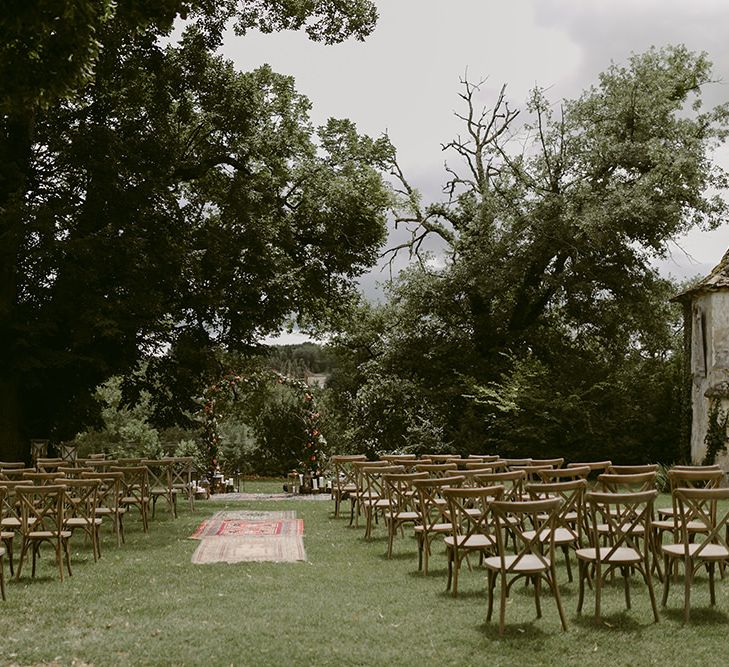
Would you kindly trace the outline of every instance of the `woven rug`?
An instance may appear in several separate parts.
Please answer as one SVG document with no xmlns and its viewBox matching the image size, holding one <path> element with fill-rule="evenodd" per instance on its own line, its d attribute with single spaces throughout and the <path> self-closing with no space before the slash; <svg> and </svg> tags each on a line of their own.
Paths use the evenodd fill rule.
<svg viewBox="0 0 729 667">
<path fill-rule="evenodd" d="M 231 563 L 250 561 L 266 561 L 281 562 L 306 560 L 302 537 L 304 528 L 303 520 L 296 518 L 296 512 L 292 511 L 273 512 L 267 511 L 220 511 L 201 523 L 190 538 L 201 540 L 192 557 L 192 562 L 198 564 L 222 562 Z"/>
<path fill-rule="evenodd" d="M 296 519 L 296 512 L 292 510 L 284 511 L 261 511 L 246 510 L 242 511 L 219 511 L 203 521 L 189 538 L 194 539 L 201 539 L 205 537 L 246 534 L 257 534 L 261 535 L 274 534 L 303 534 L 303 521 Z M 300 529 L 294 530 L 291 523 L 301 522 Z M 277 533 L 275 529 L 277 524 L 280 524 Z"/>
<path fill-rule="evenodd" d="M 226 493 L 224 494 L 215 494 L 211 495 L 211 500 L 237 500 L 248 501 L 271 500 L 296 500 L 325 501 L 331 500 L 330 494 L 301 494 L 279 493 Z"/>
</svg>

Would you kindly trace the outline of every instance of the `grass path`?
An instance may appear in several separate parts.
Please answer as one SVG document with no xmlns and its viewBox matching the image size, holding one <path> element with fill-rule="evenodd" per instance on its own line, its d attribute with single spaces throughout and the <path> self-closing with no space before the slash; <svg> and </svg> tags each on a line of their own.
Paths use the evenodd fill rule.
<svg viewBox="0 0 729 667">
<path fill-rule="evenodd" d="M 596 626 L 589 612 L 593 598 L 587 597 L 587 616 L 575 616 L 577 584 L 561 586 L 570 630 L 562 634 L 553 601 L 545 594 L 542 619 L 536 621 L 531 591 L 516 585 L 507 612 L 507 635 L 499 640 L 497 623 L 485 624 L 484 572 L 463 570 L 457 600 L 445 593 L 445 557 L 436 546 L 429 578 L 418 574 L 415 540 L 397 539 L 394 558 L 387 561 L 382 525 L 371 542 L 362 541 L 363 530 L 349 529 L 346 520 L 330 519 L 331 503 L 291 501 L 247 503 L 201 502 L 195 514 L 183 509 L 175 522 L 163 509 L 145 536 L 136 521 L 128 521 L 127 543 L 119 550 L 105 530 L 102 561 L 94 565 L 89 548 L 78 538 L 73 554 L 74 577 L 61 584 L 47 550 L 35 582 L 27 576 L 8 585 L 8 601 L 0 604 L 0 663 L 26 665 L 42 663 L 112 665 L 418 665 L 724 665 L 729 628 L 729 577 L 718 585 L 718 608 L 709 609 L 706 580 L 697 581 L 690 626 L 681 623 L 682 587 L 676 585 L 659 624 L 653 625 L 646 590 L 637 583 L 633 589 L 633 610 L 625 613 L 619 581 L 604 595 L 604 625 Z M 189 559 L 198 543 L 188 537 L 204 517 L 223 509 L 295 509 L 304 521 L 308 562 L 193 565 Z"/>
</svg>

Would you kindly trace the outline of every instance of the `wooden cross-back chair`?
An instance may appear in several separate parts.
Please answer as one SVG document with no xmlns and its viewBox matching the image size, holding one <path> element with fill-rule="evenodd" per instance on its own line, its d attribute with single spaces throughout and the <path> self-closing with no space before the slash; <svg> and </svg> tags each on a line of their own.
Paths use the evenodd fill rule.
<svg viewBox="0 0 729 667">
<path fill-rule="evenodd" d="M 164 457 L 163 460 L 170 462 L 169 472 L 170 472 L 172 488 L 179 494 L 187 500 L 190 510 L 194 511 L 195 507 L 194 503 L 195 499 L 195 483 L 193 478 L 195 465 L 193 456 L 180 456 L 178 457 Z M 178 507 L 175 496 L 173 499 L 175 503 L 175 514 L 177 514 Z"/>
<path fill-rule="evenodd" d="M 357 489 L 355 469 L 352 464 L 355 462 L 365 462 L 368 458 L 363 454 L 358 455 L 336 455 L 331 457 L 330 462 L 333 468 L 334 476 L 331 488 L 331 494 L 334 501 L 334 518 L 339 518 L 341 502 L 346 495 L 356 493 Z"/>
<path fill-rule="evenodd" d="M 26 485 L 28 483 L 20 480 L 0 480 L 0 487 L 4 489 L 4 495 L 0 511 L 0 536 L 7 553 L 11 577 L 14 573 L 14 538 L 19 531 L 21 525 L 20 512 L 20 505 L 15 490 L 17 486 Z"/>
<path fill-rule="evenodd" d="M 388 532 L 387 558 L 391 559 L 392 555 L 394 538 L 399 528 L 402 532 L 402 527 L 407 524 L 416 524 L 420 516 L 416 506 L 417 502 L 412 483 L 416 480 L 429 478 L 427 472 L 403 473 L 382 474 L 382 481 L 388 504 L 384 512 L 384 517 Z"/>
<path fill-rule="evenodd" d="M 365 538 L 369 539 L 372 535 L 375 523 L 377 523 L 379 515 L 383 514 L 389 507 L 390 502 L 384 488 L 383 475 L 405 473 L 404 465 L 388 465 L 386 466 L 366 466 L 361 469 L 364 479 L 364 490 L 360 502 L 365 515 Z"/>
<path fill-rule="evenodd" d="M 441 478 L 447 475 L 449 472 L 458 470 L 458 464 L 453 462 L 449 463 L 448 462 L 438 463 L 421 462 L 414 465 L 414 471 L 419 472 L 426 472 L 431 478 Z"/>
<path fill-rule="evenodd" d="M 64 479 L 63 484 L 66 489 L 64 496 L 64 529 L 73 532 L 80 528 L 91 541 L 94 561 L 100 557 L 100 549 L 99 530 L 103 519 L 96 514 L 98 499 L 98 490 L 101 484 L 101 480 L 97 478 L 87 478 L 83 479 Z"/>
<path fill-rule="evenodd" d="M 451 531 L 444 539 L 447 551 L 448 567 L 448 576 L 446 590 L 452 590 L 454 597 L 458 595 L 458 583 L 460 567 L 463 560 L 468 558 L 469 554 L 478 553 L 481 563 L 484 557 L 496 553 L 497 542 L 491 516 L 490 506 L 493 501 L 502 498 L 503 486 L 492 486 L 490 487 L 465 487 L 461 488 L 447 487 L 443 489 L 442 493 L 447 502 Z"/>
<path fill-rule="evenodd" d="M 581 548 L 583 541 L 583 529 L 584 523 L 583 514 L 584 494 L 588 485 L 584 478 L 570 480 L 546 482 L 526 485 L 526 492 L 531 500 L 536 500 L 552 498 L 559 498 L 561 503 L 556 512 L 554 536 L 550 536 L 546 531 L 540 537 L 545 543 L 550 539 L 554 540 L 555 547 L 560 548 L 564 553 L 569 582 L 573 581 L 569 551 Z M 524 536 L 530 539 L 536 531 L 532 530 L 525 530 Z M 547 517 L 539 516 L 540 520 Z"/>
<path fill-rule="evenodd" d="M 627 465 L 611 464 L 607 472 L 610 474 L 624 474 L 628 475 L 633 474 L 640 474 L 644 473 L 657 472 L 658 468 L 658 464 L 649 464 Z"/>
<path fill-rule="evenodd" d="M 122 496 L 120 500 L 120 506 L 128 510 L 134 507 L 139 511 L 144 533 L 149 532 L 148 514 L 150 501 L 149 478 L 149 472 L 146 466 L 141 465 L 137 466 L 130 465 L 128 466 L 112 466 L 109 472 L 118 472 L 123 474 L 122 483 Z"/>
<path fill-rule="evenodd" d="M 555 600 L 563 630 L 567 631 L 567 624 L 556 579 L 555 554 L 556 517 L 562 502 L 560 497 L 533 501 L 495 501 L 490 504 L 495 523 L 498 554 L 484 558 L 484 564 L 488 571 L 488 605 L 487 620 L 491 621 L 496 581 L 500 581 L 500 611 L 499 634 L 504 635 L 507 598 L 512 585 L 521 578 L 533 581 L 537 618 L 542 618 L 540 597 L 542 580 L 547 583 Z M 510 532 L 515 538 L 514 553 L 507 553 L 506 536 Z M 534 528 L 529 533 L 521 527 L 530 523 Z M 549 536 L 547 540 L 542 539 L 543 534 Z"/>
<path fill-rule="evenodd" d="M 507 471 L 507 466 L 504 460 L 498 459 L 494 461 L 467 461 L 464 465 L 464 469 L 468 470 L 473 469 L 487 469 L 491 472 L 503 472 Z"/>
<path fill-rule="evenodd" d="M 22 481 L 25 473 L 36 473 L 36 468 L 15 467 L 13 468 L 6 468 L 0 469 L 0 480 L 9 481 Z"/>
<path fill-rule="evenodd" d="M 454 458 L 455 455 L 452 453 L 446 453 L 442 454 L 425 454 L 421 455 L 420 460 L 424 463 L 430 462 L 433 463 L 446 463 L 450 459 Z"/>
<path fill-rule="evenodd" d="M 595 618 L 599 623 L 601 615 L 601 591 L 607 576 L 619 569 L 624 579 L 625 600 L 627 609 L 631 607 L 629 582 L 631 573 L 636 569 L 642 576 L 648 589 L 655 621 L 658 622 L 658 613 L 652 584 L 650 539 L 645 539 L 648 533 L 657 491 L 653 489 L 629 493 L 587 492 L 586 497 L 590 518 L 591 546 L 577 550 L 576 555 L 580 564 L 579 581 L 579 595 L 577 611 L 581 613 L 584 597 L 584 583 L 591 580 L 595 593 Z M 595 576 L 590 575 L 592 568 Z"/>
<path fill-rule="evenodd" d="M 63 458 L 57 457 L 55 458 L 38 458 L 35 463 L 38 472 L 43 473 L 51 473 L 56 472 L 59 466 L 66 466 L 67 462 Z"/>
<path fill-rule="evenodd" d="M 65 474 L 56 471 L 52 472 L 26 472 L 22 475 L 23 480 L 34 485 L 44 485 L 58 483 L 57 480 L 65 478 Z"/>
<path fill-rule="evenodd" d="M 448 488 L 460 487 L 464 481 L 464 476 L 451 475 L 451 476 L 439 478 L 429 477 L 411 482 L 417 495 L 417 510 L 419 514 L 419 520 L 414 530 L 418 543 L 418 568 L 426 577 L 428 572 L 430 552 L 432 541 L 438 537 L 444 537 L 452 532 L 452 528 L 449 514 L 447 501 L 444 496 L 444 490 Z"/>
<path fill-rule="evenodd" d="M 674 516 L 677 538 L 674 543 L 662 545 L 661 550 L 664 556 L 664 584 L 662 606 L 666 606 L 671 576 L 669 574 L 671 561 L 684 561 L 684 622 L 688 622 L 690 615 L 690 599 L 696 573 L 703 566 L 707 566 L 709 577 L 710 602 L 713 607 L 716 603 L 714 579 L 716 566 L 726 564 L 729 559 L 729 545 L 727 541 L 727 527 L 729 520 L 729 508 L 725 503 L 719 511 L 719 503 L 729 501 L 729 488 L 677 488 L 672 492 L 679 510 Z M 701 524 L 702 530 L 690 530 L 692 524 Z"/>
<path fill-rule="evenodd" d="M 359 527 L 359 518 L 364 510 L 364 504 L 367 493 L 366 482 L 363 470 L 367 467 L 389 467 L 392 465 L 387 461 L 369 461 L 365 460 L 351 461 L 355 488 L 354 492 L 350 493 L 350 527 L 353 523 L 356 527 Z"/>
<path fill-rule="evenodd" d="M 478 476 L 477 479 L 480 485 L 487 486 L 500 485 L 504 487 L 503 500 L 516 501 L 524 500 L 524 486 L 527 476 L 524 470 L 518 469 L 501 472 L 495 472 Z"/>
<path fill-rule="evenodd" d="M 117 546 L 121 546 L 124 541 L 124 531 L 123 518 L 126 512 L 126 507 L 122 506 L 121 501 L 123 490 L 124 475 L 120 472 L 93 472 L 89 473 L 82 473 L 82 479 L 98 479 L 100 483 L 97 491 L 97 504 L 94 516 L 102 519 L 105 517 L 109 518 L 116 538 Z"/>
<path fill-rule="evenodd" d="M 162 499 L 164 500 L 173 518 L 177 519 L 177 504 L 176 500 L 178 491 L 173 485 L 172 468 L 174 464 L 170 459 L 143 459 L 141 464 L 147 467 L 149 476 L 149 487 L 152 509 L 152 518 L 155 517 L 157 500 Z"/>
<path fill-rule="evenodd" d="M 16 495 L 20 504 L 21 518 L 20 532 L 22 540 L 21 548 L 17 566 L 16 579 L 20 578 L 24 561 L 30 548 L 32 556 L 32 576 L 35 578 L 37 558 L 41 545 L 45 542 L 53 546 L 59 569 L 60 579 L 64 579 L 63 561 L 65 560 L 69 576 L 72 575 L 70 559 L 69 540 L 71 536 L 71 531 L 64 529 L 64 496 L 66 489 L 65 485 L 57 484 L 47 484 L 45 485 L 20 485 L 15 488 Z"/>
<path fill-rule="evenodd" d="M 6 549 L 4 546 L 0 546 L 0 596 L 4 601 L 6 598 L 4 574 L 4 557 L 6 553 Z M 4 517 L 5 509 L 5 498 L 7 494 L 7 489 L 1 486 L 0 487 L 0 521 Z M 4 537 L 3 542 L 4 544 Z"/>
</svg>

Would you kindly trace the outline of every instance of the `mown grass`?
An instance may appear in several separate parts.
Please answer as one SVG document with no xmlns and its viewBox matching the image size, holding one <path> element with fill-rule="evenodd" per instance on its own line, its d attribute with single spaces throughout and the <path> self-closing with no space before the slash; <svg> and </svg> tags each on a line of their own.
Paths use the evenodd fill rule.
<svg viewBox="0 0 729 667">
<path fill-rule="evenodd" d="M 349 528 L 346 519 L 332 520 L 330 502 L 290 501 L 199 503 L 195 514 L 183 507 L 176 522 L 162 508 L 146 536 L 137 521 L 128 520 L 126 545 L 118 549 L 108 530 L 104 533 L 102 561 L 94 564 L 89 547 L 77 538 L 73 553 L 74 576 L 61 584 L 50 552 L 45 553 L 35 581 L 28 576 L 8 584 L 8 600 L 0 605 L 0 655 L 4 664 L 185 665 L 611 665 L 724 665 L 729 622 L 729 577 L 718 585 L 718 607 L 709 608 L 706 580 L 702 577 L 694 587 L 691 625 L 682 625 L 682 585 L 675 585 L 659 624 L 653 624 L 646 588 L 636 582 L 633 588 L 633 609 L 626 612 L 619 578 L 603 597 L 604 623 L 596 626 L 591 613 L 593 598 L 588 594 L 584 616 L 576 616 L 577 583 L 567 584 L 564 568 L 560 572 L 561 589 L 570 631 L 562 633 L 553 600 L 545 593 L 542 619 L 536 620 L 531 589 L 516 585 L 507 612 L 507 635 L 499 639 L 497 621 L 487 625 L 483 570 L 462 571 L 458 599 L 445 592 L 445 560 L 441 547 L 435 547 L 428 578 L 417 572 L 416 542 L 409 537 L 397 539 L 393 560 L 386 560 L 383 526 L 376 528 L 374 540 L 364 542 L 362 529 Z M 193 565 L 189 559 L 198 542 L 187 538 L 204 517 L 224 508 L 295 509 L 305 523 L 308 562 Z M 280 483 L 245 482 L 244 491 L 276 491 Z"/>
</svg>

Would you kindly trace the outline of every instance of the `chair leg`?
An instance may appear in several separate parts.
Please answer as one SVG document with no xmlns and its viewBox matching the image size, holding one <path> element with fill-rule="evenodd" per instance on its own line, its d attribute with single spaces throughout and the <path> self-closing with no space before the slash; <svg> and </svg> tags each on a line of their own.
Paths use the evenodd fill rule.
<svg viewBox="0 0 729 667">
<path fill-rule="evenodd" d="M 490 622 L 492 617 L 493 607 L 493 601 L 496 576 L 494 571 L 489 569 L 488 572 L 488 602 L 487 621 Z"/>
<path fill-rule="evenodd" d="M 621 568 L 624 582 L 624 588 L 626 604 L 626 609 L 631 609 L 631 604 L 629 583 L 629 579 L 630 571 L 628 567 Z"/>
<path fill-rule="evenodd" d="M 565 558 L 565 562 L 568 576 L 568 580 L 571 584 L 573 581 L 572 569 L 571 566 L 569 552 L 569 545 L 563 545 L 562 548 Z"/>
<path fill-rule="evenodd" d="M 671 577 L 669 569 L 670 567 L 669 558 L 667 554 L 664 554 L 664 569 L 665 575 L 663 581 L 664 585 L 663 587 L 662 606 L 665 607 L 667 603 L 668 596 Z"/>
<path fill-rule="evenodd" d="M 693 565 L 690 559 L 685 559 L 685 566 L 684 578 L 685 588 L 684 611 L 684 622 L 689 623 L 690 607 L 690 594 L 693 576 Z"/>
<path fill-rule="evenodd" d="M 0 554 L 0 596 L 2 600 L 6 600 L 4 574 L 3 558 Z"/>
<path fill-rule="evenodd" d="M 659 619 L 658 610 L 656 602 L 655 593 L 653 588 L 651 567 L 650 563 L 647 563 L 644 568 L 643 574 L 645 582 L 648 588 L 651 604 L 654 615 L 654 622 L 658 623 Z"/>
<path fill-rule="evenodd" d="M 535 603 L 537 618 L 542 618 L 540 595 L 541 589 L 541 576 L 536 576 L 534 579 Z"/>
<path fill-rule="evenodd" d="M 582 608 L 584 597 L 584 582 L 586 574 L 586 562 L 578 559 L 578 566 L 579 588 L 577 609 L 577 613 L 580 614 L 582 610 Z"/>
<path fill-rule="evenodd" d="M 715 587 L 715 563 L 710 561 L 709 566 L 709 578 L 710 598 L 710 602 L 711 606 L 716 606 Z"/>
<path fill-rule="evenodd" d="M 553 565 L 550 573 L 547 574 L 548 578 L 547 580 L 549 584 L 556 602 L 563 631 L 567 631 L 567 624 L 556 578 L 556 570 Z"/>
<path fill-rule="evenodd" d="M 69 576 L 72 576 L 72 572 L 70 558 L 70 539 L 63 539 L 63 548 L 64 548 L 66 564 Z"/>
<path fill-rule="evenodd" d="M 595 596 L 595 620 L 599 623 L 601 619 L 601 609 L 600 611 L 601 601 L 602 573 L 599 563 L 596 567 L 594 580 Z"/>
<path fill-rule="evenodd" d="M 507 589 L 506 574 L 502 571 L 501 575 L 501 579 L 500 586 L 501 584 L 500 599 L 500 617 L 499 632 L 500 636 L 503 636 L 505 628 L 505 614 L 507 595 Z"/>
<path fill-rule="evenodd" d="M 15 575 L 17 581 L 19 580 L 21 573 L 23 563 L 25 556 L 27 552 L 28 545 L 29 543 L 24 539 L 23 539 L 21 547 L 20 559 L 19 559 L 17 571 Z"/>
</svg>

